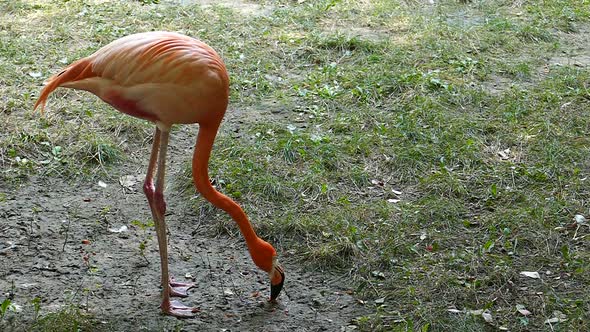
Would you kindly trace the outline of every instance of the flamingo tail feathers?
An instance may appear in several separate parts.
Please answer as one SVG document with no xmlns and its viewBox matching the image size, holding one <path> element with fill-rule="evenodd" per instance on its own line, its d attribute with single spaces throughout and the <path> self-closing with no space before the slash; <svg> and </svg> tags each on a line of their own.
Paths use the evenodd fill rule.
<svg viewBox="0 0 590 332">
<path fill-rule="evenodd" d="M 57 88 L 69 82 L 72 82 L 92 77 L 97 76 L 92 70 L 92 62 L 87 58 L 83 58 L 69 65 L 58 74 L 53 76 L 48 79 L 45 86 L 42 90 L 40 95 L 34 106 L 34 111 L 40 106 L 41 113 L 43 113 L 48 96 Z"/>
</svg>

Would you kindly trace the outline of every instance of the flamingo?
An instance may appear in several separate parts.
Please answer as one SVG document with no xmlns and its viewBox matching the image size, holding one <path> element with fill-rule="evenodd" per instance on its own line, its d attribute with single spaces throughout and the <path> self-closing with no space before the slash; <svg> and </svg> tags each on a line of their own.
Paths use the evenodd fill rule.
<svg viewBox="0 0 590 332">
<path fill-rule="evenodd" d="M 276 251 L 272 245 L 258 237 L 242 208 L 234 201 L 216 190 L 211 184 L 208 173 L 208 165 L 214 141 L 228 104 L 229 94 L 229 77 L 222 59 L 211 47 L 201 41 L 178 33 L 158 31 L 132 34 L 111 42 L 91 55 L 74 62 L 57 74 L 49 78 L 34 106 L 34 110 L 39 108 L 42 114 L 48 97 L 58 86 L 91 92 L 120 112 L 154 123 L 156 127 L 143 190 L 147 198 L 155 225 L 160 255 L 162 296 L 161 309 L 164 314 L 180 317 L 193 317 L 198 310 L 170 298 L 188 296 L 187 292 L 194 284 L 177 282 L 169 275 L 165 216 L 166 206 L 164 191 L 166 156 L 170 130 L 174 124 L 199 124 L 199 130 L 192 159 L 192 172 L 194 184 L 202 196 L 215 206 L 227 212 L 237 224 L 244 238 L 251 257 L 257 267 L 268 273 L 271 285 L 270 300 L 274 302 L 282 289 L 285 277 L 284 270 L 278 262 Z"/>
</svg>

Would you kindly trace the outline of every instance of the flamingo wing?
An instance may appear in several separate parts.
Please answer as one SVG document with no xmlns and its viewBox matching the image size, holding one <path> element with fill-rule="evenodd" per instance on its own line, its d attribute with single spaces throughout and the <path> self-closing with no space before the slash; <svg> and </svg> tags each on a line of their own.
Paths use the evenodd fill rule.
<svg viewBox="0 0 590 332">
<path fill-rule="evenodd" d="M 226 109 L 229 90 L 229 79 L 223 62 L 214 50 L 203 42 L 180 34 L 168 32 L 147 32 L 127 36 L 108 44 L 91 55 L 75 62 L 58 74 L 50 78 L 35 106 L 43 107 L 49 94 L 59 86 L 89 91 L 122 112 L 154 122 L 164 129 L 175 123 L 192 123 L 206 121 L 211 118 L 220 119 Z"/>
</svg>

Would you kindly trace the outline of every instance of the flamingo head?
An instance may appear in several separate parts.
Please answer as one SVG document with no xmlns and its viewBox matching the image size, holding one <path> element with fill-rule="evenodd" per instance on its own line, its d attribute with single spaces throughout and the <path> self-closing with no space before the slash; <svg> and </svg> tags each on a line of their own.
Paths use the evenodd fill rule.
<svg viewBox="0 0 590 332">
<path fill-rule="evenodd" d="M 271 282 L 271 292 L 270 301 L 274 301 L 280 293 L 283 287 L 285 276 L 284 270 L 280 264 L 279 266 L 276 256 L 273 259 L 273 268 L 269 275 Z"/>
<path fill-rule="evenodd" d="M 271 283 L 271 290 L 270 301 L 274 301 L 279 295 L 283 287 L 285 276 L 284 270 L 278 262 L 277 254 L 273 246 L 267 242 L 262 240 L 256 242 L 256 247 L 250 250 L 253 261 L 258 267 L 267 272 Z"/>
</svg>

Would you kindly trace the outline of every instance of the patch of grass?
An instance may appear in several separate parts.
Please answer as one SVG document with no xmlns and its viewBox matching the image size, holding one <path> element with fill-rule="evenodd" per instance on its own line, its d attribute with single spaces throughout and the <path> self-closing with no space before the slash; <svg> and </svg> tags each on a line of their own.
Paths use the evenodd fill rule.
<svg viewBox="0 0 590 332">
<path fill-rule="evenodd" d="M 96 331 L 98 323 L 94 318 L 75 307 L 67 307 L 57 312 L 47 314 L 38 319 L 31 329 L 33 331 L 47 331 L 51 330 L 68 331 Z"/>
<path fill-rule="evenodd" d="M 9 299 L 4 300 L 0 309 L 0 328 L 7 331 L 17 331 L 21 330 L 34 331 L 96 331 L 101 330 L 99 323 L 92 315 L 84 311 L 73 305 L 65 306 L 58 311 L 42 314 L 40 312 L 42 305 L 39 298 L 35 298 L 26 307 L 26 311 L 33 311 L 34 317 L 34 322 L 28 325 L 24 325 L 17 318 L 23 309 L 21 306 L 11 308 L 11 304 Z"/>
</svg>

